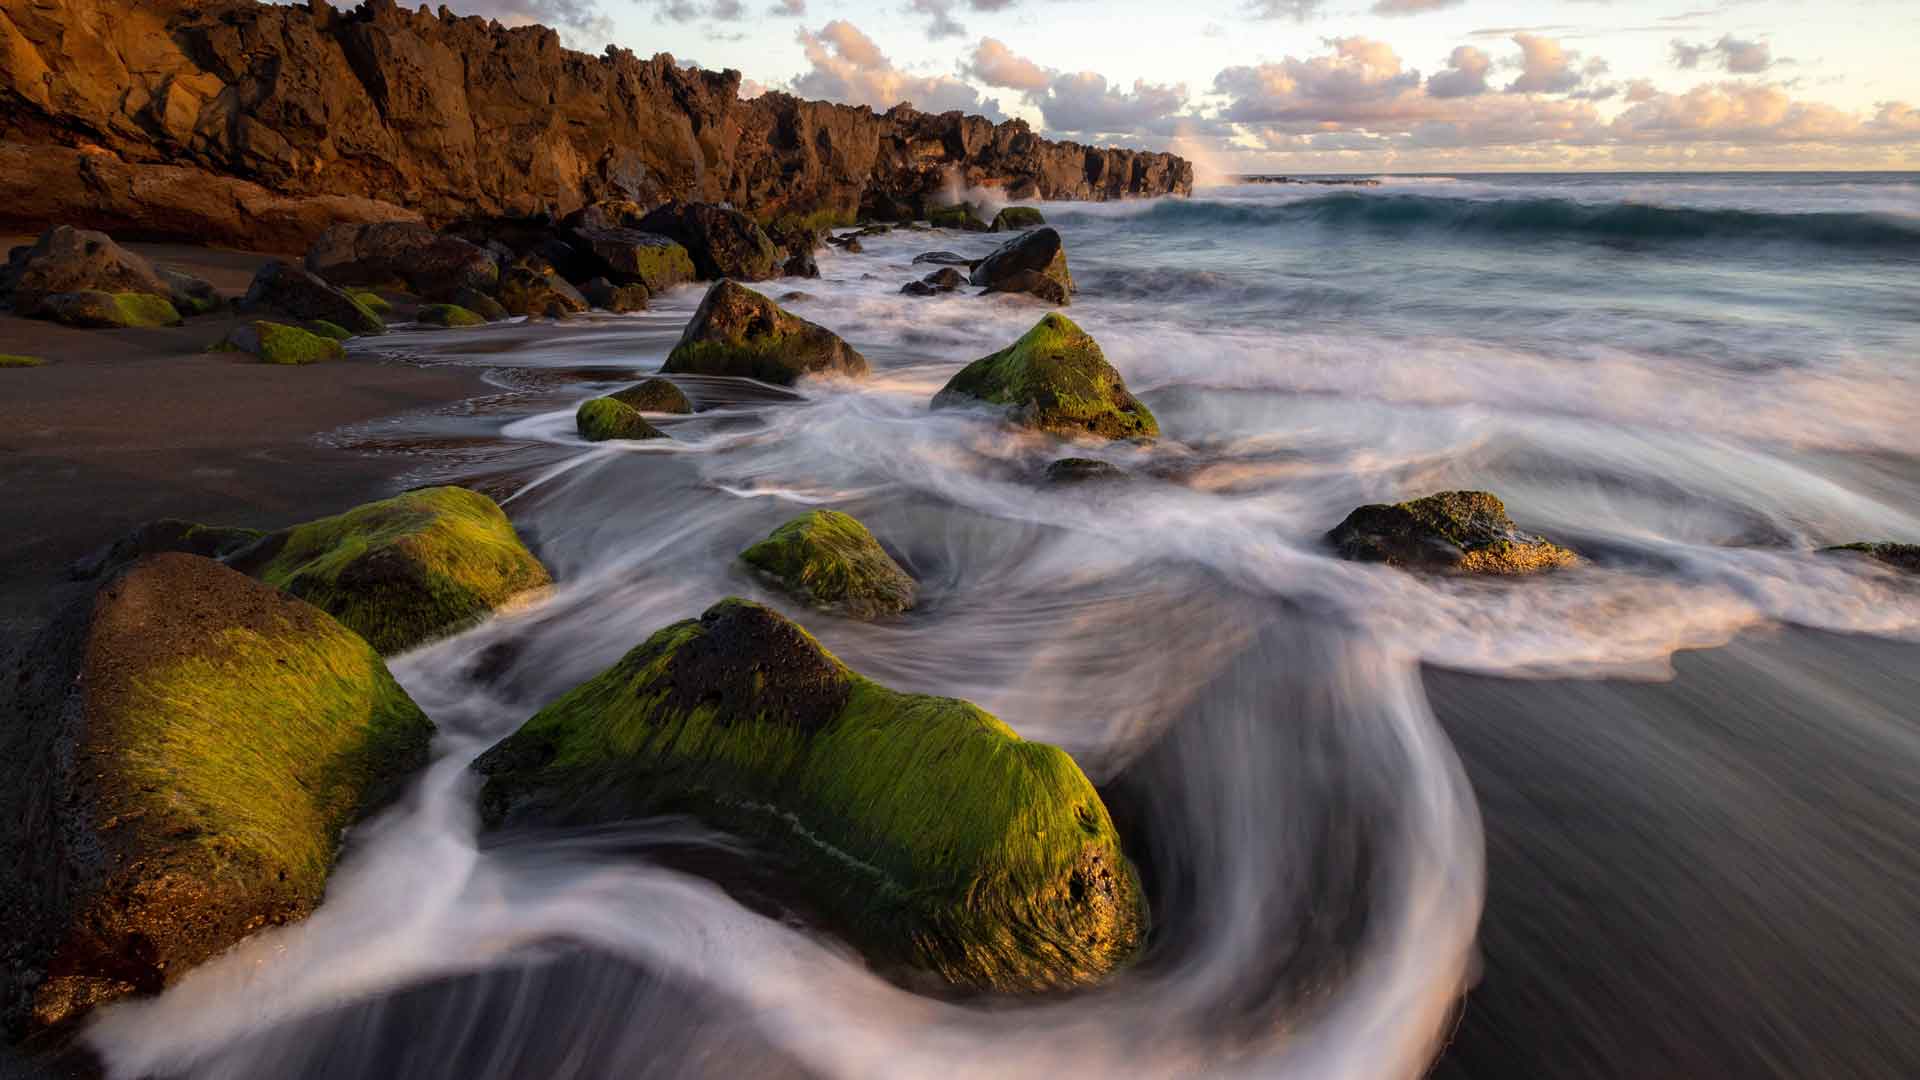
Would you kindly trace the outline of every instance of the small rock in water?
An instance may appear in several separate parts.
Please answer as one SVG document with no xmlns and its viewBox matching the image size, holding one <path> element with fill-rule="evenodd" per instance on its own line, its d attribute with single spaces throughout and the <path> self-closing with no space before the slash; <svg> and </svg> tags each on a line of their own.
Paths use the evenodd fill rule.
<svg viewBox="0 0 1920 1080">
<path fill-rule="evenodd" d="M 968 259 L 955 253 L 944 251 L 934 251 L 920 254 L 911 259 L 914 264 L 930 264 L 971 268 L 979 261 Z"/>
<path fill-rule="evenodd" d="M 1851 552 L 1867 556 L 1894 568 L 1910 573 L 1920 573 L 1920 544 L 1910 544 L 1890 542 L 1857 542 L 1823 549 L 1830 552 Z"/>
<path fill-rule="evenodd" d="M 689 414 L 694 411 L 692 404 L 685 393 L 674 383 L 664 378 L 654 377 L 607 396 L 612 399 L 642 412 Z"/>
<path fill-rule="evenodd" d="M 869 369 L 866 359 L 829 330 L 785 311 L 768 298 L 730 280 L 723 280 L 711 288 L 661 370 L 665 373 L 737 376 L 785 386 L 811 374 L 865 375 Z"/>
<path fill-rule="evenodd" d="M 1154 438 L 1160 433 L 1152 412 L 1128 392 L 1118 372 L 1109 365 L 1095 340 L 1062 314 L 1049 313 L 1015 344 L 965 366 L 932 400 L 934 410 L 983 403 L 1005 406 L 1009 422 L 1065 436 L 1092 436 L 1113 439 Z"/>
<path fill-rule="evenodd" d="M 771 578 L 780 587 L 806 604 L 843 612 L 854 618 L 869 619 L 902 613 L 913 606 L 918 584 L 884 549 L 864 525 L 848 514 L 830 510 L 815 510 L 790 520 L 742 553 L 742 559 Z"/>
<path fill-rule="evenodd" d="M 576 429 L 581 438 L 593 442 L 616 440 L 644 440 L 668 437 L 645 420 L 638 409 L 614 397 L 598 397 L 583 403 L 576 412 Z"/>
<path fill-rule="evenodd" d="M 1076 288 L 1070 274 L 1062 240 L 1057 230 L 1050 227 L 1041 227 L 1022 234 L 1005 243 L 972 268 L 970 279 L 972 284 L 983 287 L 989 292 L 1011 292 L 1029 294 L 1065 307 Z"/>
<path fill-rule="evenodd" d="M 995 232 L 1019 231 L 1045 225 L 1044 217 L 1037 208 L 1023 206 L 1010 206 L 1002 209 L 996 215 L 988 231 Z"/>
<path fill-rule="evenodd" d="M 1057 485 L 1069 485 L 1126 479 L 1127 473 L 1115 465 L 1095 459 L 1070 457 L 1053 461 L 1046 467 L 1044 476 L 1047 483 Z"/>
<path fill-rule="evenodd" d="M 1377 504 L 1360 507 L 1326 535 L 1342 559 L 1382 563 L 1406 569 L 1493 575 L 1517 575 L 1574 565 L 1579 557 L 1543 538 L 1519 531 L 1500 499 L 1490 493 L 1478 491 L 1451 491 L 1396 504 Z"/>
</svg>

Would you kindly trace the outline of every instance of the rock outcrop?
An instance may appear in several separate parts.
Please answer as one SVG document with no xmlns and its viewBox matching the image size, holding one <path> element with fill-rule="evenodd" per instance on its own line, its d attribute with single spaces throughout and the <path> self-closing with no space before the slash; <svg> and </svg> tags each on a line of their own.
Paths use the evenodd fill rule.
<svg viewBox="0 0 1920 1080">
<path fill-rule="evenodd" d="M 671 199 L 732 204 L 767 224 L 786 216 L 924 216 L 950 182 L 1002 189 L 1008 199 L 1103 199 L 1190 191 L 1193 167 L 1176 156 L 1042 140 L 1023 123 L 897 107 L 885 113 L 771 94 L 741 102 L 739 73 L 682 68 L 667 54 L 644 59 L 619 48 L 597 57 L 565 50 L 555 32 L 371 0 L 352 10 L 231 0 L 37 0 L 0 7 L 0 225 L 37 230 L 54 221 L 272 251 L 303 251 L 337 222 L 422 221 L 436 226 L 462 218 L 566 213 L 603 198 L 629 199 L 649 209 Z"/>
<path fill-rule="evenodd" d="M 1003 407 L 1009 423 L 1065 436 L 1088 436 L 1112 439 L 1156 438 L 1160 431 L 1151 411 L 1127 390 L 1118 372 L 1107 362 L 1097 342 L 1073 322 L 1060 314 L 1048 314 L 1014 344 L 965 366 L 933 399 L 932 408 L 939 409 L 984 404 Z"/>
<path fill-rule="evenodd" d="M 821 374 L 864 376 L 870 368 L 865 358 L 831 331 L 783 310 L 769 298 L 727 279 L 712 286 L 661 369 L 665 373 L 744 377 L 778 385 L 790 385 L 803 376 Z"/>
<path fill-rule="evenodd" d="M 165 553 L 136 561 L 54 622 L 27 655 L 32 661 L 0 683 L 0 791 L 0 918 L 0 1038 L 70 1025 L 96 1006 L 128 995 L 154 993 L 261 927 L 298 920 L 319 904 L 345 828 L 394 792 L 403 776 L 425 764 L 433 728 L 366 642 L 317 608 L 205 558 Z"/>
<path fill-rule="evenodd" d="M 1451 491 L 1395 504 L 1376 504 L 1359 507 L 1326 536 L 1341 558 L 1367 562 L 1382 562 L 1405 569 L 1491 575 L 1520 575 L 1577 564 L 1576 554 L 1543 538 L 1520 531 L 1497 496 L 1484 491 Z"/>
<path fill-rule="evenodd" d="M 814 510 L 791 519 L 741 553 L 742 560 L 801 602 L 863 620 L 898 614 L 913 607 L 917 591 L 916 581 L 889 555 L 863 523 L 848 514 L 830 510 Z"/>
<path fill-rule="evenodd" d="M 1075 761 L 1058 748 L 1021 739 L 1008 725 L 966 701 L 896 692 L 852 672 L 801 628 L 762 605 L 732 599 L 656 633 L 603 673 L 563 696 L 478 759 L 483 816 L 493 825 L 591 824 L 668 811 L 691 812 L 742 836 L 763 840 L 767 862 L 794 874 L 836 926 L 886 966 L 911 965 L 963 986 L 1022 992 L 1094 984 L 1133 959 L 1148 929 L 1144 896 L 1104 803 Z"/>
</svg>

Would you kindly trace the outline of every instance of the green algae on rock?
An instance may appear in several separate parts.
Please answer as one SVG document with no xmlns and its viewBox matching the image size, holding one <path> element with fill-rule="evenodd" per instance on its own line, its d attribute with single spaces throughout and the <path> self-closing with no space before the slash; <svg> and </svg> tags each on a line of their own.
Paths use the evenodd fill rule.
<svg viewBox="0 0 1920 1080">
<path fill-rule="evenodd" d="M 689 414 L 694 411 L 691 401 L 679 387 L 668 379 L 654 377 L 607 396 L 638 411 L 677 414 Z"/>
<path fill-rule="evenodd" d="M 9 354 L 0 354 L 0 369 L 9 368 L 29 368 L 45 366 L 48 362 L 43 357 L 25 355 Z"/>
<path fill-rule="evenodd" d="M 1829 552 L 1851 552 L 1865 555 L 1894 568 L 1911 573 L 1920 573 L 1920 544 L 1912 544 L 1892 542 L 1857 542 L 1823 549 Z"/>
<path fill-rule="evenodd" d="M 1040 209 L 1023 206 L 1008 206 L 1000 210 L 993 219 L 989 231 L 995 232 L 1019 231 L 1041 226 L 1046 223 Z"/>
<path fill-rule="evenodd" d="M 801 377 L 814 374 L 865 375 L 869 369 L 866 359 L 829 330 L 783 310 L 768 297 L 729 280 L 721 280 L 711 287 L 661 369 L 665 373 L 745 377 L 779 385 L 790 385 Z"/>
<path fill-rule="evenodd" d="M 1008 406 L 1008 419 L 1016 424 L 1066 436 L 1087 435 L 1115 439 L 1158 437 L 1159 428 L 1150 410 L 1127 391 L 1119 374 L 1107 363 L 1096 341 L 1063 315 L 1049 313 L 1013 345 L 965 366 L 933 399 L 932 408 L 940 409 L 979 403 Z"/>
<path fill-rule="evenodd" d="M 487 319 L 477 313 L 455 304 L 442 303 L 426 305 L 420 308 L 415 317 L 417 322 L 429 325 L 447 328 L 461 328 L 481 326 L 487 324 Z"/>
<path fill-rule="evenodd" d="M 976 206 L 970 202 L 929 208 L 927 220 L 932 227 L 967 231 L 986 231 L 990 226 L 977 215 Z"/>
<path fill-rule="evenodd" d="M 290 366 L 305 365 L 327 360 L 344 359 L 345 352 L 339 340 L 300 328 L 262 320 L 237 325 L 216 349 L 248 353 L 265 363 Z"/>
<path fill-rule="evenodd" d="M 576 428 L 579 435 L 587 441 L 662 439 L 668 437 L 648 422 L 636 408 L 612 397 L 598 397 L 583 403 L 576 411 Z"/>
<path fill-rule="evenodd" d="M 917 585 L 859 520 L 834 510 L 815 510 L 791 519 L 743 552 L 741 558 L 802 602 L 865 619 L 897 614 L 913 607 Z"/>
<path fill-rule="evenodd" d="M 89 290 L 48 295 L 39 299 L 38 316 L 72 327 L 102 329 L 168 327 L 183 325 L 183 319 L 167 297 L 146 293 L 111 293 Z"/>
<path fill-rule="evenodd" d="M 346 289 L 347 294 L 370 312 L 383 318 L 392 314 L 393 310 L 392 304 L 378 293 L 372 290 L 364 289 Z"/>
<path fill-rule="evenodd" d="M 1384 563 L 1401 568 L 1492 575 L 1522 575 L 1576 564 L 1579 556 L 1541 537 L 1519 531 L 1498 497 L 1483 491 L 1450 491 L 1396 504 L 1377 504 L 1360 507 L 1326 535 L 1342 559 Z"/>
<path fill-rule="evenodd" d="M 152 994 L 259 928 L 301 919 L 318 905 L 345 828 L 394 794 L 403 777 L 426 763 L 433 728 L 364 640 L 316 608 L 202 557 L 166 553 L 141 559 L 56 620 L 37 644 L 19 678 L 0 680 L 8 726 L 0 768 L 0 818 L 38 826 L 0 831 L 0 921 L 11 939 L 0 959 L 0 1028 L 15 1035 L 70 1025 L 94 1006 L 131 994 Z"/>
<path fill-rule="evenodd" d="M 352 339 L 354 335 L 344 327 L 330 321 L 322 319 L 306 321 L 302 328 L 313 334 L 340 342 L 344 342 Z"/>
<path fill-rule="evenodd" d="M 546 568 L 525 548 L 507 517 L 490 498 L 468 489 L 448 486 L 416 490 L 275 533 L 232 558 L 232 565 L 322 608 L 372 643 L 383 654 L 393 654 L 467 627 L 520 593 L 551 584 Z"/>
<path fill-rule="evenodd" d="M 1104 803 L 1077 764 L 1057 747 L 1023 740 L 1004 723 L 966 701 L 896 692 L 852 672 L 797 625 L 761 605 L 733 598 L 656 633 L 606 671 L 552 703 L 474 764 L 485 775 L 481 810 L 491 825 L 592 823 L 666 811 L 690 811 L 722 827 L 763 839 L 843 931 L 882 963 L 925 968 L 964 988 L 1035 991 L 1093 984 L 1131 961 L 1147 934 L 1145 899 Z"/>
</svg>

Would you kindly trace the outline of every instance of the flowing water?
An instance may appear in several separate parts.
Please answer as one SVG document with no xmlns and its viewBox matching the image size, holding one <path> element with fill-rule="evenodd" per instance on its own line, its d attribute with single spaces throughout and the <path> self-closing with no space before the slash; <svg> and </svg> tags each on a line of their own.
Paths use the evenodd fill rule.
<svg viewBox="0 0 1920 1080">
<path fill-rule="evenodd" d="M 1071 447 L 1129 470 L 1127 484 L 1061 489 L 1037 481 L 1060 445 L 926 402 L 963 363 L 1010 343 L 1042 313 L 1018 298 L 900 296 L 918 252 L 989 250 L 995 237 L 901 231 L 821 256 L 823 279 L 767 287 L 868 355 L 874 376 L 777 390 L 715 379 L 684 382 L 703 412 L 659 421 L 672 441 L 589 447 L 572 435 L 572 406 L 656 368 L 700 297 L 686 288 L 637 316 L 401 336 L 377 347 L 491 368 L 498 396 L 335 436 L 370 451 L 414 454 L 414 482 L 459 477 L 497 491 L 560 582 L 551 597 L 397 661 L 395 672 L 441 727 L 438 761 L 401 805 L 356 831 L 322 909 L 304 924 L 262 935 L 154 1000 L 108 1010 L 88 1035 L 115 1075 L 460 1077 L 664 1075 L 1416 1077 L 1432 1063 L 1455 1075 L 1915 1075 L 1920 1003 L 1920 788 L 1920 587 L 1876 563 L 1816 549 L 1858 539 L 1920 540 L 1920 181 L 1911 175 L 1416 178 L 1362 190 L 1256 184 L 1205 190 L 1186 200 L 1045 208 L 1064 235 L 1081 292 L 1071 311 L 1162 422 L 1157 444 Z M 477 830 L 468 760 L 662 625 L 737 593 L 787 609 L 854 668 L 898 688 L 965 697 L 1072 753 L 1107 794 L 1155 899 L 1156 937 L 1141 963 L 1094 992 L 1035 1000 L 953 1000 L 885 981 L 752 874 L 753 851 L 682 819 L 652 820 L 583 833 L 487 836 Z M 1518 521 L 1588 555 L 1583 567 L 1527 581 L 1440 580 L 1331 559 L 1320 538 L 1354 506 L 1464 487 L 1499 492 Z M 869 626 L 796 610 L 740 569 L 737 552 L 799 509 L 822 504 L 861 516 L 924 584 L 920 609 Z"/>
</svg>

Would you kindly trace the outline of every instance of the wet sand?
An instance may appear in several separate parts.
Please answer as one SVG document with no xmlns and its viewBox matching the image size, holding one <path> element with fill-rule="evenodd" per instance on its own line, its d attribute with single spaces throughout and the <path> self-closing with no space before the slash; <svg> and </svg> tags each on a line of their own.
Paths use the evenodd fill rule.
<svg viewBox="0 0 1920 1080">
<path fill-rule="evenodd" d="M 346 361 L 289 369 L 205 349 L 222 338 L 235 320 L 225 313 L 195 318 L 179 329 L 79 330 L 0 314 L 0 353 L 38 355 L 51 362 L 42 368 L 0 370 L 0 506 L 0 540 L 10 556 L 0 566 L 0 641 L 25 637 L 59 598 L 59 582 L 70 563 L 145 521 L 164 516 L 268 528 L 329 513 L 388 492 L 408 461 L 329 446 L 318 437 L 345 424 L 446 406 L 484 392 L 478 371 L 460 366 L 423 367 L 389 357 L 385 337 L 354 344 Z M 136 243 L 125 245 L 155 261 L 203 276 L 236 297 L 268 255 Z"/>
</svg>

